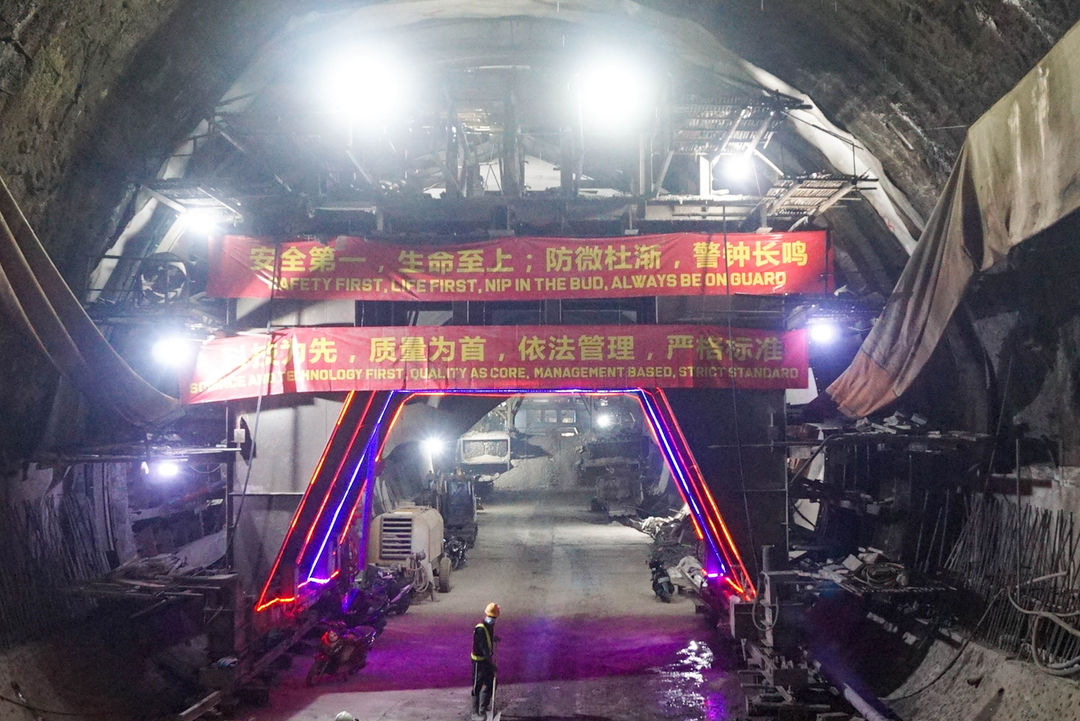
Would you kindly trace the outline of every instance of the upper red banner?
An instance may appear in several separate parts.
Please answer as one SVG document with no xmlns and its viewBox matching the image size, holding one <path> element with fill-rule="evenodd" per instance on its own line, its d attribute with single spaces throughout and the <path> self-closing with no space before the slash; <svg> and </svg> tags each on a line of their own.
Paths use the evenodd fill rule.
<svg viewBox="0 0 1080 721">
<path fill-rule="evenodd" d="M 251 335 L 209 340 L 202 346 L 190 379 L 184 384 L 183 401 L 189 404 L 290 393 L 362 390 L 428 390 L 621 389 L 639 387 L 784 389 L 807 387 L 808 350 L 805 330 L 780 331 L 687 325 L 659 326 L 517 326 L 345 327 L 293 328 L 266 335 Z"/>
<path fill-rule="evenodd" d="M 327 242 L 296 240 L 278 244 L 243 236 L 226 236 L 212 246 L 207 293 L 216 297 L 261 298 L 443 301 L 490 300 L 537 300 L 557 297 L 572 299 L 691 295 L 827 293 L 830 274 L 825 231 L 759 234 L 710 234 L 684 233 L 611 238 L 510 237 L 464 245 L 398 245 L 341 235 Z"/>
</svg>

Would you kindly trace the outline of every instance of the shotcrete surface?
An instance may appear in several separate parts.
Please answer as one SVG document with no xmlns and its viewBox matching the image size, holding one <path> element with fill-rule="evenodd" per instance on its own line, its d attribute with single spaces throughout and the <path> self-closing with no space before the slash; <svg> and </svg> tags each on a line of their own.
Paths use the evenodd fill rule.
<svg viewBox="0 0 1080 721">
<path fill-rule="evenodd" d="M 345 709 L 364 721 L 383 719 L 468 719 L 471 669 L 468 657 L 472 629 L 489 601 L 498 601 L 503 611 L 496 628 L 499 675 L 497 706 L 504 718 L 680 720 L 735 718 L 743 708 L 730 653 L 714 648 L 713 636 L 689 597 L 678 596 L 667 605 L 653 595 L 647 565 L 651 538 L 588 511 L 589 492 L 561 487 L 561 476 L 547 459 L 529 459 L 499 479 L 496 494 L 480 514 L 480 533 L 467 566 L 454 574 L 452 592 L 413 606 L 405 616 L 392 618 L 369 655 L 368 666 L 347 680 L 308 689 L 301 682 L 309 660 L 298 656 L 297 667 L 273 692 L 271 706 L 250 716 L 261 721 L 305 721 L 331 718 Z"/>
</svg>

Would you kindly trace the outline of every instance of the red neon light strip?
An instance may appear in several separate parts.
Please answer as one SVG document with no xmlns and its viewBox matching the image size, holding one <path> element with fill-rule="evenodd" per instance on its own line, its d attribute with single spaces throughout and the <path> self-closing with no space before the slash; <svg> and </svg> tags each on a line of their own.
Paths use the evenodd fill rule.
<svg viewBox="0 0 1080 721">
<path fill-rule="evenodd" d="M 677 422 L 672 416 L 664 417 L 664 408 L 657 404 L 655 411 L 659 417 L 659 422 L 663 424 L 668 434 L 672 435 L 672 452 L 677 456 L 676 460 L 689 476 L 686 481 L 696 501 L 697 506 L 712 532 L 710 536 L 713 542 L 723 557 L 722 562 L 733 571 L 738 570 L 733 567 L 728 550 L 720 540 L 721 536 L 717 528 L 715 520 L 708 513 L 707 506 L 702 502 L 701 489 L 704 484 L 704 480 L 699 470 L 688 460 L 686 455 L 689 451 L 684 436 L 671 434 L 671 427 L 679 428 Z M 655 398 L 649 393 L 652 403 L 656 403 Z"/>
<path fill-rule="evenodd" d="M 349 440 L 338 466 L 332 477 L 331 488 L 347 462 L 352 448 L 363 427 L 373 403 L 375 392 L 368 394 L 367 404 L 362 412 L 352 436 Z M 318 520 L 322 515 L 330 496 L 328 492 L 323 495 L 322 500 L 301 546 L 294 563 L 299 564 L 305 551 L 311 540 Z"/>
<path fill-rule="evenodd" d="M 363 482 L 341 533 L 338 538 L 339 545 L 352 526 L 357 510 L 361 506 L 364 499 L 364 494 L 369 490 L 367 486 L 373 479 L 367 476 Z M 392 418 L 390 423 L 386 426 L 386 430 L 385 434 L 380 442 L 379 452 L 371 463 L 373 468 L 381 456 L 382 450 L 397 419 L 410 395 L 401 401 Z M 362 538 L 362 542 L 366 542 L 366 538 Z"/>
<path fill-rule="evenodd" d="M 660 430 L 655 425 L 650 415 L 644 406 L 644 400 L 639 396 L 636 397 L 642 409 L 643 417 L 646 421 L 654 441 L 661 450 L 661 455 L 664 455 L 662 442 L 659 436 Z M 683 488 L 677 477 L 678 470 L 670 466 L 671 462 L 665 457 L 665 463 L 669 464 L 669 469 L 672 475 L 672 479 L 681 499 L 687 507 L 692 509 L 693 505 L 687 497 Z M 704 534 L 695 513 L 691 512 L 689 515 L 691 519 L 693 528 L 696 536 L 699 541 L 704 540 Z"/>
<path fill-rule="evenodd" d="M 736 558 L 747 582 L 749 583 L 749 578 L 733 539 L 730 534 L 708 486 L 704 481 L 704 476 L 692 455 L 689 460 L 694 473 L 702 480 L 701 488 L 721 527 L 723 534 Z M 669 416 L 674 418 L 674 413 L 663 389 L 658 388 L 657 393 L 663 402 Z M 684 446 L 690 448 L 680 427 L 674 424 Z M 751 589 L 753 589 L 752 583 L 750 583 Z"/>
<path fill-rule="evenodd" d="M 404 408 L 408 401 L 418 394 L 412 393 L 403 399 L 395 410 L 386 432 L 381 441 L 377 452 L 374 459 L 376 463 L 381 460 L 383 450 L 391 432 Z"/>
<path fill-rule="evenodd" d="M 744 580 L 751 588 L 750 594 L 725 574 L 724 579 L 739 593 L 751 598 L 756 593 L 716 503 L 693 456 L 689 454 L 689 447 L 684 434 L 676 421 L 670 404 L 662 389 L 656 388 L 651 392 L 639 388 L 642 394 L 647 393 L 653 398 L 653 391 L 662 401 L 662 406 L 657 403 L 658 419 L 670 434 L 673 427 L 678 441 L 670 444 L 670 450 L 675 456 L 674 461 L 680 464 L 692 477 L 686 479 L 687 489 L 675 478 L 675 484 L 680 497 L 688 506 L 701 508 L 715 540 L 723 538 L 727 543 L 717 543 L 729 568 L 733 567 L 728 552 L 733 553 Z M 352 403 L 355 392 L 350 393 L 335 424 L 334 430 L 289 527 L 291 533 L 306 502 L 348 408 Z M 381 440 L 375 461 L 380 460 L 388 438 L 406 404 L 416 395 L 447 395 L 446 391 L 413 392 L 401 400 Z M 334 477 L 339 475 L 362 428 L 375 396 L 372 392 Z M 644 407 L 644 400 L 639 395 L 638 400 L 654 440 L 661 448 L 660 429 L 656 427 L 650 414 Z M 345 524 L 343 535 L 350 528 L 368 479 L 365 480 Z M 285 548 L 284 543 L 261 595 L 263 599 L 275 575 Z M 297 600 L 295 596 L 290 598 L 277 598 L 257 606 L 255 611 L 260 611 L 278 602 L 287 603 Z M 628 391 L 574 391 L 583 395 L 625 395 Z M 316 523 L 313 522 L 295 563 L 300 561 L 313 535 Z M 704 533 L 695 514 L 691 513 L 692 524 L 699 540 L 704 540 Z M 320 518 L 329 497 L 326 493 L 315 517 L 316 521 Z M 515 393 L 505 392 L 478 393 L 474 395 L 509 396 Z M 330 579 L 307 579 L 299 588 L 311 581 L 325 582 Z M 693 494 L 696 504 L 685 495 L 686 490 Z M 677 469 L 671 468 L 673 475 L 679 474 Z M 371 430 L 377 433 L 380 429 L 376 428 Z"/>
<path fill-rule="evenodd" d="M 700 486 L 706 497 L 715 517 L 718 522 L 729 547 L 735 558 L 742 575 L 742 579 L 748 588 L 751 594 L 756 595 L 756 590 L 751 580 L 732 537 L 726 525 L 708 486 L 704 481 L 704 475 L 691 455 L 690 464 L 694 472 L 700 481 Z M 663 402 L 667 415 L 671 418 L 675 417 L 669 401 L 662 388 L 657 388 L 656 393 Z M 683 447 L 689 449 L 689 446 L 683 433 L 678 424 L 674 423 L 675 430 L 679 436 Z"/>
<path fill-rule="evenodd" d="M 350 391 L 346 397 L 341 410 L 335 422 L 334 429 L 319 461 L 312 475 L 307 488 L 285 534 L 285 540 L 289 538 L 298 521 L 314 482 L 318 475 L 340 427 L 342 421 L 355 398 L 356 391 Z M 276 558 L 266 582 L 260 594 L 260 601 L 265 601 L 270 585 L 275 577 L 281 560 L 286 548 L 285 541 Z M 279 599 L 275 599 L 256 606 L 256 611 L 266 608 Z M 295 600 L 295 595 L 291 600 Z"/>
<path fill-rule="evenodd" d="M 290 603 L 295 601 L 297 597 L 282 598 L 275 598 L 263 604 L 256 606 L 255 611 L 259 612 L 278 603 Z"/>
<path fill-rule="evenodd" d="M 678 441 L 675 445 L 680 462 L 686 470 L 693 477 L 687 480 L 696 498 L 711 532 L 712 537 L 722 554 L 725 565 L 734 572 L 738 570 L 732 562 L 728 547 L 721 540 L 722 535 L 717 525 L 716 518 L 708 512 L 708 507 L 704 502 L 702 493 L 705 483 L 702 474 L 692 461 L 687 459 L 688 449 L 685 438 L 682 434 L 676 431 L 675 435 Z M 679 424 L 670 416 L 661 419 L 670 433 L 673 426 L 677 429 Z M 662 416 L 664 415 L 663 408 L 658 406 Z"/>
<path fill-rule="evenodd" d="M 699 486 L 701 478 L 693 475 L 691 465 L 687 462 L 680 443 L 685 443 L 685 439 L 671 432 L 671 422 L 664 416 L 663 409 L 655 400 L 652 393 L 643 390 L 652 400 L 658 420 L 664 427 L 664 432 L 671 436 L 671 451 L 675 456 L 675 460 L 686 473 L 688 477 L 685 480 L 688 491 L 693 495 L 694 503 L 690 505 L 700 509 L 703 521 L 707 523 L 718 548 L 723 556 L 723 560 L 727 566 L 731 566 L 726 550 L 719 541 L 720 535 L 708 514 L 707 509 L 700 494 Z"/>
</svg>

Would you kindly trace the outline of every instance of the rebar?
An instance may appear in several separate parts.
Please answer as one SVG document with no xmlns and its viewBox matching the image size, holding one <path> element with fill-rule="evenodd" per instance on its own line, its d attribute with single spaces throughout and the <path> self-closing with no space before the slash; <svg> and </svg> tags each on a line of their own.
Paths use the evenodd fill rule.
<svg viewBox="0 0 1080 721">
<path fill-rule="evenodd" d="M 977 630 L 979 640 L 1011 653 L 1029 657 L 1053 671 L 1055 666 L 1069 667 L 1070 662 L 1080 657 L 1080 639 L 1057 623 L 1047 624 L 1045 619 L 1054 618 L 1071 625 L 1080 618 L 1080 564 L 1077 557 L 1080 541 L 1075 532 L 1075 517 L 1070 511 L 1036 508 L 985 495 L 967 498 L 965 520 L 943 567 L 958 587 L 980 597 L 987 602 L 1002 595 L 1012 602 L 996 603 L 986 620 Z M 1044 618 L 1040 628 L 1034 628 Z"/>
</svg>

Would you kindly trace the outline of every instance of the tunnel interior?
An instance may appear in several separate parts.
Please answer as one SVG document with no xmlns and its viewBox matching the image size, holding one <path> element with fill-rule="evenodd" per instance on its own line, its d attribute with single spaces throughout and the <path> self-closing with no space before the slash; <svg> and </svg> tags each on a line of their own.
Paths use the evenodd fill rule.
<svg viewBox="0 0 1080 721">
<path fill-rule="evenodd" d="M 465 718 L 469 704 L 468 634 L 492 599 L 502 603 L 499 708 L 511 719 L 1033 720 L 1072 718 L 1080 701 L 1080 568 L 1074 513 L 1080 510 L 1080 286 L 1075 282 L 1080 205 L 1080 4 L 1076 0 L 834 1 L 478 0 L 100 0 L 91 4 L 0 0 L 0 639 L 0 717 L 319 719 Z M 356 673 L 316 674 L 326 631 L 372 627 L 380 631 Z"/>
</svg>

